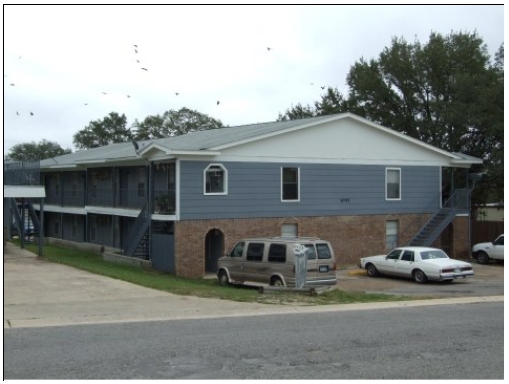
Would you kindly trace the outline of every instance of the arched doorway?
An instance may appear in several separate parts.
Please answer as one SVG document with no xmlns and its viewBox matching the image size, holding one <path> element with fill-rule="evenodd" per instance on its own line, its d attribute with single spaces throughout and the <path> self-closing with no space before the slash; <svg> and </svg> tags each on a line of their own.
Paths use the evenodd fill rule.
<svg viewBox="0 0 509 384">
<path fill-rule="evenodd" d="M 212 229 L 207 233 L 205 241 L 205 272 L 217 272 L 217 260 L 224 255 L 224 234 L 218 229 Z"/>
</svg>

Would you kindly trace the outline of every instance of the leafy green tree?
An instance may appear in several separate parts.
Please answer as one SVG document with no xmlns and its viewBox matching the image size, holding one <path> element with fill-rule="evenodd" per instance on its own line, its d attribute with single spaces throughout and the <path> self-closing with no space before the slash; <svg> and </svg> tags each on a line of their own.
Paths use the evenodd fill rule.
<svg viewBox="0 0 509 384">
<path fill-rule="evenodd" d="M 134 126 L 136 129 L 134 136 L 135 139 L 140 140 L 153 139 L 176 136 L 199 130 L 208 129 L 214 129 L 223 127 L 222 122 L 198 111 L 183 107 L 179 111 L 171 110 L 167 111 L 162 115 L 148 116 L 141 122 L 135 121 Z"/>
<path fill-rule="evenodd" d="M 504 50 L 502 45 L 491 64 L 487 47 L 477 33 L 452 33 L 446 36 L 432 32 L 426 45 L 416 41 L 410 44 L 402 38 L 393 38 L 391 46 L 385 48 L 377 58 L 368 60 L 362 58 L 351 67 L 346 80 L 349 88 L 347 99 L 336 90 L 329 88 L 321 101 L 315 103 L 315 108 L 300 106 L 287 110 L 285 115 L 279 114 L 279 120 L 346 112 L 350 111 L 375 122 L 450 152 L 460 152 L 483 159 L 485 164 L 472 167 L 472 172 L 484 172 L 484 180 L 476 187 L 474 202 L 482 202 L 490 200 L 503 201 L 503 66 Z"/>
<path fill-rule="evenodd" d="M 10 149 L 7 157 L 9 160 L 29 162 L 42 160 L 46 159 L 71 153 L 71 149 L 64 149 L 57 143 L 55 143 L 44 139 L 37 143 L 33 141 L 28 143 L 17 144 Z"/>
<path fill-rule="evenodd" d="M 131 133 L 127 126 L 127 120 L 124 114 L 120 115 L 116 112 L 112 112 L 102 120 L 91 121 L 88 126 L 74 134 L 73 139 L 74 145 L 79 149 L 85 149 L 112 144 L 112 143 L 125 142 L 129 141 L 131 137 Z"/>
</svg>

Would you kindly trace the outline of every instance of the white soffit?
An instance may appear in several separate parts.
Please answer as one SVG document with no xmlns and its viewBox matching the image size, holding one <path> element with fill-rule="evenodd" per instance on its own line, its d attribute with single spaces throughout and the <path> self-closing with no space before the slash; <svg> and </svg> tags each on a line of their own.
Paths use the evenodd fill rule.
<svg viewBox="0 0 509 384">
<path fill-rule="evenodd" d="M 20 186 L 4 185 L 4 198 L 42 198 L 46 197 L 45 194 L 45 190 L 43 186 Z"/>
</svg>

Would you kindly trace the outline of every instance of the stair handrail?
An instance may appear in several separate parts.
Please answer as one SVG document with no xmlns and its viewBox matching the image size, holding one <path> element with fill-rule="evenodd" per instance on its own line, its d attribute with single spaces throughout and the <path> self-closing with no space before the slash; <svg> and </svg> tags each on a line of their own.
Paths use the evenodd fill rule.
<svg viewBox="0 0 509 384">
<path fill-rule="evenodd" d="M 39 220 L 36 213 L 35 209 L 31 200 L 32 199 L 27 199 L 27 205 L 28 207 L 30 220 L 31 220 L 34 227 L 34 231 L 38 234 L 40 234 L 40 225 Z"/>
<path fill-rule="evenodd" d="M 434 212 L 430 219 L 435 215 L 437 211 L 435 207 L 440 200 L 440 198 L 442 194 L 440 191 L 437 196 L 433 196 L 432 198 L 426 207 L 420 212 L 419 216 L 415 218 L 407 225 L 405 229 L 402 233 L 402 237 L 405 238 L 405 236 L 408 232 L 415 224 L 417 222 L 419 222 L 419 231 L 424 227 L 422 224 L 423 219 L 422 216 L 423 214 L 431 211 Z"/>
<path fill-rule="evenodd" d="M 458 189 L 448 198 L 441 208 L 436 211 L 427 221 L 425 224 L 420 227 L 417 233 L 409 242 L 410 243 L 418 236 L 439 213 L 445 212 L 445 210 L 449 210 L 448 215 L 444 218 L 443 222 L 450 222 L 450 218 L 456 215 L 458 211 L 459 204 L 457 203 L 458 197 L 462 193 L 467 192 L 466 200 L 467 198 L 467 207 L 469 201 L 468 197 L 471 190 L 465 189 Z M 438 225 L 433 231 L 426 239 L 426 241 L 435 236 L 438 230 L 441 232 L 443 231 L 442 225 Z"/>
<path fill-rule="evenodd" d="M 145 203 L 129 232 L 129 241 L 127 246 L 123 253 L 126 255 L 131 255 L 135 253 L 137 246 L 138 248 L 139 240 L 137 239 L 137 235 L 146 225 L 148 229 L 147 224 L 150 218 L 148 207 L 148 203 Z"/>
</svg>

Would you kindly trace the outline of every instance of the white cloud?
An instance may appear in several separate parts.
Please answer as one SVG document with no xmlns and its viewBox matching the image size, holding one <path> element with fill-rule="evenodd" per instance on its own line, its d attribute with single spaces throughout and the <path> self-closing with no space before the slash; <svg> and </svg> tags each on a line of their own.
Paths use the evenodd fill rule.
<svg viewBox="0 0 509 384">
<path fill-rule="evenodd" d="M 102 119 L 111 112 L 125 113 L 130 124 L 145 117 L 185 106 L 219 119 L 230 126 L 277 119 L 278 114 L 298 103 L 311 104 L 320 99 L 321 86 L 334 86 L 346 93 L 345 81 L 350 66 L 362 57 L 369 58 L 376 57 L 394 36 L 426 42 L 431 30 L 444 34 L 460 31 L 478 32 L 493 54 L 503 42 L 503 6 L 206 6 L 20 6 L 4 5 L 4 140 L 4 152 L 17 143 L 47 139 L 72 148 L 72 135 L 86 126 L 90 121 Z"/>
</svg>

